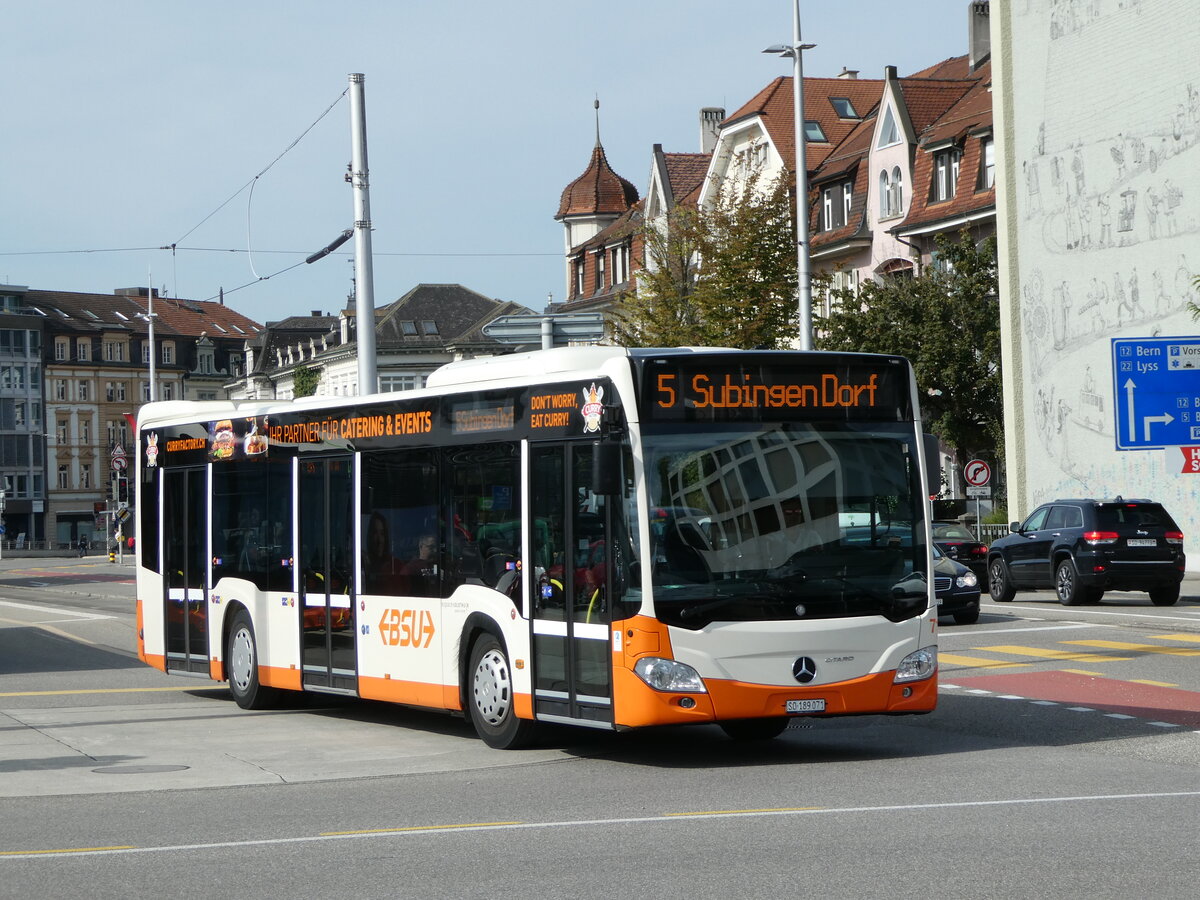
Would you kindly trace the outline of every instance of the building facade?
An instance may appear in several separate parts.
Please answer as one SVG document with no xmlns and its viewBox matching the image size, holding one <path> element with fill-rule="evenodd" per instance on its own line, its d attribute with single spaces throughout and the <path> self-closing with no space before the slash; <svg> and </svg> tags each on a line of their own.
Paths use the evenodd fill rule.
<svg viewBox="0 0 1200 900">
<path fill-rule="evenodd" d="M 1200 300 L 1193 280 L 1200 272 L 1200 192 L 1191 176 L 1200 159 L 1200 25 L 1192 4 L 1181 0 L 1032 4 L 997 1 L 992 7 L 997 137 L 1000 287 L 1004 334 L 1006 448 L 1010 518 L 1020 518 L 1046 499 L 1058 497 L 1149 497 L 1163 502 L 1182 526 L 1192 569 L 1200 565 L 1200 548 L 1193 524 L 1200 519 L 1200 474 L 1194 474 L 1180 448 L 1200 441 L 1200 376 L 1184 370 L 1165 376 L 1165 357 L 1122 358 L 1121 348 L 1167 346 L 1160 338 L 1180 338 L 1173 346 L 1200 344 L 1200 332 L 1187 304 Z M 1157 382 L 1167 393 L 1139 394 L 1138 379 L 1146 391 Z"/>
</svg>

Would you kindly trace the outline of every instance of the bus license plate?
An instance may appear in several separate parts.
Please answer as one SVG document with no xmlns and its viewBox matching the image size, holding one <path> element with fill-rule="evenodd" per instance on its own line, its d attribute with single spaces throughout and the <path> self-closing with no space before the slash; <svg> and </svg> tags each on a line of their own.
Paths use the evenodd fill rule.
<svg viewBox="0 0 1200 900">
<path fill-rule="evenodd" d="M 787 713 L 825 712 L 826 704 L 825 699 L 793 699 L 786 701 L 786 709 Z"/>
<path fill-rule="evenodd" d="M 1127 546 L 1134 547 L 1153 547 L 1157 546 L 1157 539 L 1148 539 L 1132 538 L 1127 540 Z"/>
</svg>

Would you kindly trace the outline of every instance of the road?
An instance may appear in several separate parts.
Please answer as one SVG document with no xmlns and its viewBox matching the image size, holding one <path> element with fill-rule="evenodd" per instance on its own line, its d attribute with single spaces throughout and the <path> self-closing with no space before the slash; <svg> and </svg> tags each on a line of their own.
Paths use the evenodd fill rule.
<svg viewBox="0 0 1200 900">
<path fill-rule="evenodd" d="M 94 560 L 4 561 L 0 580 L 0 897 L 68 896 L 467 897 L 532 894 L 549 897 L 776 896 L 784 892 L 839 897 L 1058 897 L 1192 896 L 1200 870 L 1191 824 L 1200 812 L 1200 583 L 1189 583 L 1178 606 L 1158 609 L 1136 595 L 1108 597 L 1099 607 L 1061 608 L 1050 594 L 1020 594 L 1012 604 L 986 603 L 978 625 L 940 627 L 941 695 L 938 712 L 921 718 L 799 719 L 780 740 L 737 745 L 715 728 L 669 729 L 621 734 L 554 730 L 530 751 L 488 751 L 459 718 L 368 703 L 299 697 L 284 710 L 250 714 L 235 707 L 224 687 L 147 670 L 133 657 L 130 571 Z"/>
</svg>

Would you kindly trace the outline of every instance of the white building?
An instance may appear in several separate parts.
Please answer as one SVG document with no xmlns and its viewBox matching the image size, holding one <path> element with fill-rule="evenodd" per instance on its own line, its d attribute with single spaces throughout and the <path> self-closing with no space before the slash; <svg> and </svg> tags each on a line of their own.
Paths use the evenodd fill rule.
<svg viewBox="0 0 1200 900">
<path fill-rule="evenodd" d="M 1200 346 L 1200 329 L 1185 306 L 1198 299 L 1192 281 L 1200 271 L 1200 190 L 1193 176 L 1200 163 L 1200 19 L 1191 0 L 1082 0 L 1046 3 L 997 1 L 991 4 L 995 118 L 998 148 L 998 220 L 1004 344 L 1006 448 L 1010 519 L 1021 518 L 1042 501 L 1056 497 L 1149 497 L 1163 502 L 1181 526 L 1193 568 L 1200 567 L 1200 473 L 1183 472 L 1183 454 L 1170 441 L 1200 445 L 1200 374 L 1139 371 L 1137 359 L 1113 359 L 1124 341 L 1138 346 L 1176 335 Z M 1139 377 L 1145 390 L 1158 385 L 1168 390 L 1152 395 L 1137 392 Z"/>
</svg>

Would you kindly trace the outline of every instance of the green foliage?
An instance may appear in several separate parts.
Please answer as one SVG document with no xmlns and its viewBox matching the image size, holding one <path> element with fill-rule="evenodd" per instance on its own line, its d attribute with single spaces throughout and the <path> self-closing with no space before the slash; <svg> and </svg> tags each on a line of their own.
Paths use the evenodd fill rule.
<svg viewBox="0 0 1200 900">
<path fill-rule="evenodd" d="M 921 395 L 924 425 L 957 451 L 960 465 L 974 455 L 997 460 L 1003 440 L 1000 323 L 994 238 L 990 238 L 977 247 L 965 230 L 956 244 L 944 235 L 937 238 L 938 264 L 929 266 L 918 277 L 892 278 L 862 284 L 857 294 L 848 289 L 834 291 L 832 313 L 820 323 L 816 344 L 820 349 L 900 354 L 912 361 Z"/>
<path fill-rule="evenodd" d="M 796 295 L 796 252 L 788 187 L 784 177 L 767 182 L 756 172 L 742 182 L 727 182 L 710 208 L 676 207 L 662 220 L 647 221 L 642 230 L 646 264 L 639 276 L 637 294 L 624 297 L 610 317 L 610 334 L 617 342 L 630 347 L 700 345 L 774 349 L 788 346 L 797 338 Z"/>
<path fill-rule="evenodd" d="M 1200 320 L 1200 306 L 1193 300 L 1188 299 L 1186 306 L 1194 321 Z M 1200 274 L 1193 279 L 1193 287 L 1200 293 Z"/>
<path fill-rule="evenodd" d="M 320 379 L 320 371 L 307 366 L 299 366 L 293 372 L 293 393 L 296 398 L 306 397 L 315 395 Z"/>
<path fill-rule="evenodd" d="M 982 524 L 1000 524 L 1005 525 L 1009 524 L 1008 514 L 1007 509 L 1001 507 L 997 507 L 982 517 Z"/>
</svg>

